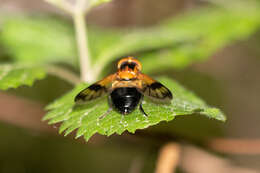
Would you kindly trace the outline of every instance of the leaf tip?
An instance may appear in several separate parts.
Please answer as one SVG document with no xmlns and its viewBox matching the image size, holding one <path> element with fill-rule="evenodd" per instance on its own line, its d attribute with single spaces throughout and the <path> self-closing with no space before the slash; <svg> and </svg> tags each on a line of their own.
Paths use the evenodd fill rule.
<svg viewBox="0 0 260 173">
<path fill-rule="evenodd" d="M 204 109 L 201 113 L 211 118 L 213 118 L 220 121 L 224 122 L 226 121 L 226 117 L 219 109 L 215 108 L 206 108 L 208 109 Z"/>
</svg>

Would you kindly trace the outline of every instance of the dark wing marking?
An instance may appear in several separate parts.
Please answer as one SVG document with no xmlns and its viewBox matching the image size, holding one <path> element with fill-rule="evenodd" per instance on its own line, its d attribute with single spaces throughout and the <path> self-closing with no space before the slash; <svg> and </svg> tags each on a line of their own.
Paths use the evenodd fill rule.
<svg viewBox="0 0 260 173">
<path fill-rule="evenodd" d="M 111 84 L 113 80 L 115 75 L 114 74 L 109 76 L 91 85 L 90 86 L 83 90 L 76 96 L 74 100 L 76 103 L 80 103 L 90 101 L 103 96 L 107 94 L 107 92 L 111 86 Z"/>
<path fill-rule="evenodd" d="M 138 90 L 143 93 L 142 94 L 151 98 L 152 99 L 160 101 L 170 101 L 172 99 L 172 95 L 171 91 L 159 82 L 144 74 L 141 74 L 140 80 L 141 79 L 143 83 L 142 84 L 142 88 Z"/>
<path fill-rule="evenodd" d="M 84 102 L 88 101 L 93 100 L 106 94 L 106 89 L 105 87 L 100 85 L 96 83 L 89 86 L 89 87 L 81 91 L 75 98 L 75 102 L 79 103 L 80 102 Z"/>
</svg>

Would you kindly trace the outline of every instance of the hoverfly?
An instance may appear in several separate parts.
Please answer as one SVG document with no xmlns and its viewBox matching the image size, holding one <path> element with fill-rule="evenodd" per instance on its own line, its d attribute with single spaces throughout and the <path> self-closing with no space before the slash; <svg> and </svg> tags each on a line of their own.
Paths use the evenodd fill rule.
<svg viewBox="0 0 260 173">
<path fill-rule="evenodd" d="M 159 82 L 146 75 L 140 72 L 142 67 L 140 62 L 136 59 L 132 57 L 128 57 L 120 60 L 117 65 L 118 71 L 91 85 L 85 89 L 80 92 L 75 98 L 75 103 L 82 103 L 91 101 L 107 94 L 110 108 L 102 117 L 109 113 L 113 108 L 120 113 L 124 115 L 131 113 L 138 105 L 141 112 L 146 116 L 147 116 L 142 106 L 143 96 L 146 96 L 156 101 L 164 102 L 168 102 L 172 99 L 172 95 L 169 89 L 168 89 Z"/>
</svg>

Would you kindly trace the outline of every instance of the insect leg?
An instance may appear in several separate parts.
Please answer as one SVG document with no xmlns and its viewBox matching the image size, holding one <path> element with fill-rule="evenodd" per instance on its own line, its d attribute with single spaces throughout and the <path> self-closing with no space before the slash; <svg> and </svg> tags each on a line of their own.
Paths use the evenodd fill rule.
<svg viewBox="0 0 260 173">
<path fill-rule="evenodd" d="M 102 119 L 112 111 L 112 107 L 109 107 L 109 108 L 103 115 L 99 117 L 99 121 L 100 120 Z"/>
<path fill-rule="evenodd" d="M 142 106 L 142 102 L 139 107 L 140 111 L 146 116 L 148 116 L 145 112 Z"/>
</svg>

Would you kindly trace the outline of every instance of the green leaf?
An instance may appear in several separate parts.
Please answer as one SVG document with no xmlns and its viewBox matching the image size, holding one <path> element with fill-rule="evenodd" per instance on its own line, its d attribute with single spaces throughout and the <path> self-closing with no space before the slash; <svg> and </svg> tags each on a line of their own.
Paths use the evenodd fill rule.
<svg viewBox="0 0 260 173">
<path fill-rule="evenodd" d="M 133 133 L 138 129 L 143 129 L 156 124 L 162 121 L 170 121 L 179 115 L 186 115 L 196 113 L 200 113 L 210 118 L 213 118 L 224 122 L 226 119 L 222 112 L 215 108 L 210 107 L 203 101 L 191 92 L 187 90 L 171 79 L 165 78 L 159 78 L 159 80 L 171 90 L 174 98 L 170 104 L 157 104 L 145 99 L 143 104 L 143 108 L 149 116 L 145 116 L 137 109 L 130 114 L 124 116 L 114 111 L 113 111 L 102 119 L 98 119 L 108 110 L 109 107 L 106 99 L 101 99 L 82 106 L 75 106 L 73 99 L 81 90 L 87 86 L 86 84 L 80 84 L 73 90 L 51 104 L 47 106 L 48 113 L 45 115 L 44 120 L 49 120 L 49 124 L 54 124 L 62 121 L 60 128 L 60 133 L 65 132 L 65 135 L 67 135 L 77 128 L 77 138 L 83 135 L 88 142 L 90 137 L 96 133 L 109 136 L 115 133 L 117 134 L 121 134 L 126 130 Z"/>
<path fill-rule="evenodd" d="M 146 64 L 144 71 L 145 73 L 152 72 L 171 67 L 177 68 L 182 68 L 193 63 L 197 61 L 201 61 L 206 59 L 212 55 L 218 50 L 231 43 L 238 40 L 243 40 L 256 31 L 260 24 L 260 19 L 258 15 L 252 15 L 252 13 L 241 13 L 240 11 L 236 11 L 220 9 L 202 9 L 193 12 L 193 14 L 186 15 L 176 20 L 170 20 L 165 23 L 166 28 L 171 28 L 180 29 L 188 35 L 192 35 L 197 38 L 188 42 L 183 42 L 175 45 L 170 48 L 163 49 L 158 51 L 154 51 L 146 53 L 140 54 L 140 58 L 144 64 Z M 159 65 L 164 68 L 157 69 L 158 64 Z M 151 59 L 153 60 L 151 64 Z"/>
<path fill-rule="evenodd" d="M 260 19 L 259 15 L 260 7 L 259 3 L 256 3 L 253 10 L 244 5 L 236 9 L 231 8 L 211 7 L 198 8 L 190 11 L 161 23 L 157 26 L 143 29 L 127 30 L 111 30 L 92 27 L 89 27 L 89 44 L 92 57 L 93 67 L 99 74 L 107 64 L 116 59 L 123 56 L 138 55 L 137 58 L 141 60 L 144 66 L 144 72 L 153 72 L 157 70 L 168 68 L 176 68 L 181 69 L 193 63 L 207 59 L 220 49 L 236 41 L 245 39 L 256 31 L 260 24 Z M 0 40 L 9 54 L 17 60 L 22 62 L 26 61 L 35 62 L 68 62 L 75 65 L 77 54 L 73 29 L 73 25 L 63 21 L 57 20 L 57 18 L 35 16 L 31 17 L 8 17 L 3 24 L 1 30 Z M 95 2 L 103 2 L 101 1 L 92 1 Z M 158 66 L 163 67 L 159 69 Z"/>
<path fill-rule="evenodd" d="M 139 58 L 143 63 L 145 68 L 149 66 L 145 72 L 149 72 L 160 69 L 158 67 L 166 67 L 183 68 L 195 62 L 204 60 L 208 58 L 220 49 L 230 44 L 235 41 L 245 39 L 256 31 L 260 24 L 260 16 L 259 18 L 260 5 L 258 4 L 254 7 L 259 10 L 252 11 L 246 9 L 246 5 L 241 11 L 225 8 L 212 8 L 214 7 L 201 8 L 190 11 L 182 15 L 170 19 L 153 28 L 142 30 L 137 30 L 123 34 L 121 37 L 114 40 L 100 51 L 98 55 L 96 55 L 97 59 L 96 67 L 100 69 L 110 61 L 118 58 L 118 57 L 130 55 L 137 52 Z M 100 43 L 104 40 L 99 39 Z M 153 50 L 152 52 L 146 50 Z"/>
<path fill-rule="evenodd" d="M 46 74 L 45 70 L 41 67 L 32 67 L 27 65 L 9 64 L 4 64 L 0 65 L 0 89 L 5 90 L 11 88 L 17 88 L 18 86 L 25 85 L 31 86 L 35 80 L 43 79 L 46 75 Z"/>
<path fill-rule="evenodd" d="M 18 62 L 28 63 L 26 62 L 36 63 L 61 62 L 59 61 L 75 64 L 77 55 L 76 50 L 76 46 L 74 37 L 74 33 L 72 27 L 65 22 L 54 18 L 37 16 L 35 17 L 20 17 L 16 16 L 14 17 L 8 16 L 4 21 L 2 25 L 1 30 L 0 40 L 7 53 Z"/>
<path fill-rule="evenodd" d="M 112 0 L 87 0 L 90 2 L 88 2 L 90 5 L 92 7 L 100 5 L 104 3 L 107 3 L 111 1 Z"/>
</svg>

